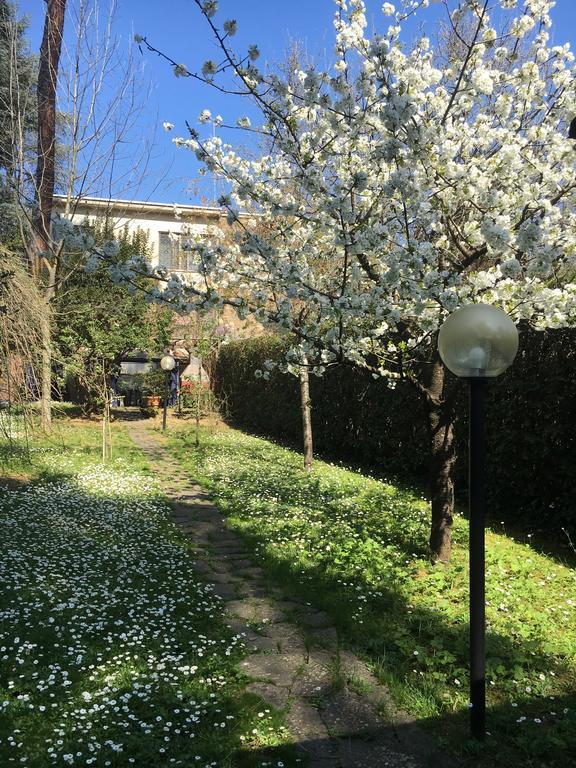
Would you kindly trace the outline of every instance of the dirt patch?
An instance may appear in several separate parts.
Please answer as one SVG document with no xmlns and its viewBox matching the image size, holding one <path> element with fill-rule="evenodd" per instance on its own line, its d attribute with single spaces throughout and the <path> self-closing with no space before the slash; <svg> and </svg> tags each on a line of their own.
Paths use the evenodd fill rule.
<svg viewBox="0 0 576 768">
<path fill-rule="evenodd" d="M 6 475 L 0 476 L 0 489 L 4 489 L 13 491 L 21 489 L 29 484 L 31 480 L 31 475 L 23 474 Z"/>
</svg>

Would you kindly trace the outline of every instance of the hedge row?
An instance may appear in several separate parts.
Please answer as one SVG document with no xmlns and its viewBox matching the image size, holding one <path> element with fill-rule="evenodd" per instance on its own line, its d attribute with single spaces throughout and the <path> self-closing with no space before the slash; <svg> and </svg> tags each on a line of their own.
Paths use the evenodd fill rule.
<svg viewBox="0 0 576 768">
<path fill-rule="evenodd" d="M 561 330 L 542 333 L 526 330 L 521 335 L 521 349 L 513 367 L 490 385 L 487 424 L 489 443 L 488 473 L 490 479 L 488 493 L 492 519 L 534 530 L 575 528 L 576 519 L 576 330 Z M 393 390 L 363 371 L 347 367 L 331 368 L 323 378 L 311 377 L 315 449 L 323 455 L 363 465 L 385 475 L 393 475 L 406 482 L 426 481 L 428 466 L 428 442 L 424 411 L 414 388 L 401 383 Z M 241 428 L 300 445 L 301 437 L 298 382 L 293 376 L 274 372 L 269 380 L 255 377 L 255 370 L 263 370 L 265 359 L 281 360 L 284 346 L 277 338 L 264 337 L 224 344 L 216 363 L 214 379 L 216 394 L 224 401 L 229 420 Z M 456 471 L 457 493 L 466 489 L 467 417 L 466 394 L 464 385 L 458 408 L 457 439 L 459 458 Z"/>
</svg>

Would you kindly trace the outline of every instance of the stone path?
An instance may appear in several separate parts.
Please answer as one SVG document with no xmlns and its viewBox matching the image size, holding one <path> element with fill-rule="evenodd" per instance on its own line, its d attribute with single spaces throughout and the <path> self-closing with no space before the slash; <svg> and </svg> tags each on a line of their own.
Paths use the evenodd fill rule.
<svg viewBox="0 0 576 768">
<path fill-rule="evenodd" d="M 171 507 L 174 521 L 193 541 L 196 552 L 195 567 L 223 600 L 230 627 L 237 633 L 243 633 L 249 654 L 241 664 L 243 670 L 253 681 L 246 688 L 285 713 L 285 721 L 293 740 L 305 754 L 311 768 L 457 768 L 452 760 L 437 752 L 428 736 L 421 731 L 409 717 L 395 711 L 387 690 L 379 684 L 366 665 L 353 654 L 339 647 L 337 633 L 328 615 L 303 603 L 285 599 L 281 591 L 267 584 L 263 570 L 253 564 L 240 536 L 228 528 L 225 517 L 164 446 L 162 437 L 147 430 L 143 423 L 134 422 L 127 426 L 132 439 L 148 458 L 151 469 L 159 477 Z"/>
</svg>

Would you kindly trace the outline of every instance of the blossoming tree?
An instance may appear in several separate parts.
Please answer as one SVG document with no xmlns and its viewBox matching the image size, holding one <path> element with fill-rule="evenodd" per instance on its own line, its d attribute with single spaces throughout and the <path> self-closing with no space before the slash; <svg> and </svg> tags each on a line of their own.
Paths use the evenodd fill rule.
<svg viewBox="0 0 576 768">
<path fill-rule="evenodd" d="M 237 22 L 218 22 L 215 0 L 195 0 L 222 50 L 222 63 L 206 62 L 198 73 L 172 61 L 176 75 L 200 79 L 222 90 L 243 94 L 260 108 L 262 119 L 257 127 L 241 117 L 237 125 L 262 136 L 269 151 L 254 159 L 215 137 L 204 138 L 191 127 L 189 137 L 176 139 L 230 185 L 230 195 L 220 200 L 237 224 L 235 241 L 224 246 L 214 238 L 198 246 L 207 279 L 206 290 L 170 284 L 167 295 L 182 303 L 183 291 L 190 306 L 219 300 L 218 289 L 261 320 L 291 332 L 318 374 L 332 363 L 344 361 L 366 367 L 393 384 L 400 378 L 409 381 L 419 392 L 427 414 L 431 444 L 432 512 L 430 547 L 436 560 L 449 560 L 453 509 L 453 389 L 437 354 L 436 335 L 446 315 L 465 303 L 482 302 L 500 306 L 514 318 L 544 328 L 571 324 L 576 318 L 576 285 L 573 281 L 576 245 L 574 144 L 568 140 L 568 124 L 576 111 L 574 58 L 567 45 L 550 45 L 550 0 L 465 0 L 443 3 L 450 42 L 446 53 L 434 49 L 424 35 L 407 48 L 402 31 L 409 17 L 427 19 L 429 0 L 406 0 L 398 10 L 387 1 L 381 9 L 390 22 L 384 34 L 367 38 L 364 2 L 360 0 L 335 0 L 335 61 L 328 72 L 313 67 L 295 73 L 301 87 L 291 89 L 286 79 L 258 68 L 256 45 L 240 56 L 230 46 Z M 250 207 L 270 226 L 253 228 L 237 211 Z M 137 41 L 155 50 L 145 37 Z M 199 121 L 211 119 L 206 109 Z"/>
</svg>

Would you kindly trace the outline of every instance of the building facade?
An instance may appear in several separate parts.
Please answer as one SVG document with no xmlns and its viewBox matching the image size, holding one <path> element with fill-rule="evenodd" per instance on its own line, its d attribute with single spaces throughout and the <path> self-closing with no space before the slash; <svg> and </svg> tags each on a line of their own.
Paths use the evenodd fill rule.
<svg viewBox="0 0 576 768">
<path fill-rule="evenodd" d="M 107 199 L 88 197 L 67 201 L 65 196 L 54 195 L 54 212 L 66 217 L 76 225 L 89 227 L 106 222 L 113 232 L 133 234 L 141 232 L 147 236 L 149 262 L 152 266 L 164 268 L 169 272 L 178 274 L 187 282 L 192 283 L 199 278 L 199 265 L 191 244 L 195 240 L 229 228 L 225 212 L 216 207 Z M 199 324 L 195 316 L 175 316 L 169 350 L 178 360 L 179 379 L 208 382 L 208 377 L 194 353 Z M 261 327 L 252 320 L 241 321 L 231 307 L 223 307 L 218 322 L 229 338 L 257 335 Z M 136 381 L 139 376 L 149 373 L 158 367 L 159 358 L 151 358 L 135 350 L 121 364 L 121 376 L 124 382 Z"/>
<path fill-rule="evenodd" d="M 151 266 L 164 268 L 192 280 L 200 268 L 190 245 L 196 237 L 207 236 L 216 228 L 221 229 L 227 227 L 226 215 L 220 208 L 190 205 L 175 205 L 164 203 L 137 201 L 116 200 L 88 197 L 70 202 L 64 196 L 54 195 L 54 212 L 67 217 L 76 225 L 93 225 L 98 221 L 106 221 L 116 232 L 126 231 L 131 234 L 141 231 L 147 235 Z"/>
</svg>

